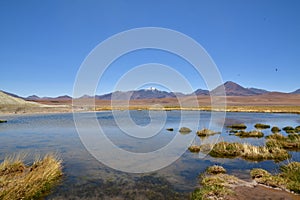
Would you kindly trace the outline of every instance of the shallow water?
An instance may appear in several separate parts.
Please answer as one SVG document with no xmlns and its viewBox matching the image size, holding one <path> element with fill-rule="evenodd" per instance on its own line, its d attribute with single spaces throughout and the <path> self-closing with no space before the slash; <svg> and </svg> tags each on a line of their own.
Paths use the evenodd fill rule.
<svg viewBox="0 0 300 200">
<path fill-rule="evenodd" d="M 221 164 L 227 169 L 229 173 L 234 174 L 244 179 L 249 179 L 249 170 L 255 167 L 260 167 L 277 173 L 280 164 L 273 161 L 250 162 L 239 159 L 218 159 L 208 156 L 201 158 L 196 154 L 186 151 L 180 158 L 170 165 L 153 173 L 132 174 L 118 171 L 104 165 L 90 155 L 81 142 L 75 126 L 72 114 L 49 114 L 45 115 L 17 116 L 8 117 L 8 123 L 0 124 L 0 162 L 8 155 L 18 152 L 28 153 L 27 162 L 31 161 L 35 154 L 44 154 L 48 152 L 56 152 L 63 158 L 64 176 L 62 182 L 47 199 L 90 199 L 119 197 L 123 199 L 143 198 L 154 199 L 177 199 L 187 198 L 187 194 L 195 189 L 198 183 L 198 175 L 204 171 L 206 167 L 215 164 Z M 183 125 L 192 128 L 193 132 L 187 135 L 180 135 L 180 138 L 194 136 L 197 129 L 210 128 L 214 130 L 221 129 L 223 133 L 211 137 L 211 141 L 219 140 L 245 142 L 257 145 L 264 145 L 264 138 L 241 139 L 235 136 L 230 136 L 227 128 L 223 128 L 222 121 L 218 119 L 210 123 L 211 116 L 210 112 L 185 111 L 184 115 L 185 119 L 181 119 L 181 111 L 169 111 L 165 122 L 163 122 L 163 127 L 156 134 L 149 138 L 136 138 L 125 134 L 117 125 L 112 112 L 100 112 L 95 115 L 105 134 L 114 144 L 127 151 L 138 153 L 146 153 L 162 148 L 172 140 L 178 133 L 179 128 Z M 263 123 L 278 127 L 291 126 L 299 126 L 300 115 L 290 114 L 242 113 L 226 113 L 225 126 L 235 123 L 244 123 L 248 126 L 247 130 L 253 130 L 256 123 Z M 131 111 L 130 116 L 135 124 L 146 127 L 150 122 L 156 129 L 161 123 L 163 114 L 159 111 L 153 112 L 151 118 L 148 111 Z M 84 124 L 84 130 L 98 132 L 89 122 L 93 119 L 94 113 L 82 113 L 79 120 Z M 300 152 L 290 152 L 292 156 L 291 160 L 300 161 Z M 119 110 L 118 115 L 122 120 L 127 118 Z M 271 134 L 270 129 L 262 130 L 266 135 Z M 195 137 L 195 143 L 203 143 L 199 138 Z M 173 132 L 166 131 L 168 127 L 174 128 Z M 196 122 L 200 115 L 200 123 Z"/>
</svg>

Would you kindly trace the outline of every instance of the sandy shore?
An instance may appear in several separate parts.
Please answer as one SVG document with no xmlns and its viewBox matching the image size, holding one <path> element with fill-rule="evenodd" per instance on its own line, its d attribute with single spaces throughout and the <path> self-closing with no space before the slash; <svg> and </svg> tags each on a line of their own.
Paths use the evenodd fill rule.
<svg viewBox="0 0 300 200">
<path fill-rule="evenodd" d="M 262 185 L 256 185 L 255 187 L 237 186 L 237 187 L 233 189 L 234 193 L 233 195 L 229 196 L 228 200 L 271 200 L 299 200 L 300 196 L 289 192 L 264 186 Z"/>
<path fill-rule="evenodd" d="M 53 108 L 50 107 L 34 109 L 27 109 L 20 112 L 10 111 L 0 112 L 0 117 L 2 118 L 14 116 L 25 115 L 35 115 L 40 114 L 38 115 L 55 114 L 63 113 L 82 112 L 98 112 L 102 111 L 121 110 L 142 110 L 165 111 L 173 111 L 177 110 L 188 111 L 206 111 L 211 112 L 209 111 L 222 112 L 233 112 L 266 113 L 283 113 L 300 114 L 300 106 L 242 106 L 229 106 L 225 108 L 212 108 L 207 106 L 195 108 L 196 107 L 186 107 L 182 108 L 178 107 L 173 107 L 155 108 L 148 106 L 142 106 L 122 107 L 118 107 L 113 109 L 110 107 L 103 106 L 105 107 L 96 107 L 96 109 L 76 109 L 74 110 L 70 107 L 60 107 Z"/>
</svg>

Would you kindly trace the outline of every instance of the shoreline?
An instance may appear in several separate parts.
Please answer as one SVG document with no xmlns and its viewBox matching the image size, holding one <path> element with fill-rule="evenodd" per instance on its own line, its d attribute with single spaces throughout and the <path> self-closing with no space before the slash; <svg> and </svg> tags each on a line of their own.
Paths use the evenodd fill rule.
<svg viewBox="0 0 300 200">
<path fill-rule="evenodd" d="M 119 111 L 131 110 L 144 111 L 142 110 L 157 111 L 193 111 L 216 112 L 229 112 L 234 113 L 232 112 L 251 113 L 262 113 L 285 114 L 300 114 L 300 106 L 292 106 L 294 107 L 288 106 L 228 106 L 225 108 L 212 108 L 208 106 L 200 107 L 197 108 L 193 107 L 171 107 L 155 108 L 148 106 L 141 106 L 123 107 L 119 107 L 113 108 L 106 106 L 101 107 L 97 107 L 94 109 L 82 109 L 78 110 L 69 108 L 69 109 L 60 110 L 56 109 L 50 110 L 52 109 L 38 110 L 32 111 L 28 110 L 24 112 L 20 113 L 10 112 L 0 112 L 0 117 L 24 116 L 35 115 L 61 114 L 68 113 L 84 113 L 97 112 L 106 111 L 121 110 Z"/>
<path fill-rule="evenodd" d="M 216 107 L 212 108 L 211 106 L 191 107 L 170 107 L 166 106 L 162 108 L 158 108 L 147 106 L 134 106 L 127 108 L 129 107 L 116 107 L 114 108 L 106 106 L 108 107 L 103 106 L 105 107 L 96 107 L 95 111 L 101 111 L 122 110 L 141 110 L 162 111 L 171 111 L 175 110 L 190 111 L 197 111 L 218 112 L 235 112 L 256 113 L 277 113 L 296 114 L 300 114 L 300 106 L 236 106 Z"/>
</svg>

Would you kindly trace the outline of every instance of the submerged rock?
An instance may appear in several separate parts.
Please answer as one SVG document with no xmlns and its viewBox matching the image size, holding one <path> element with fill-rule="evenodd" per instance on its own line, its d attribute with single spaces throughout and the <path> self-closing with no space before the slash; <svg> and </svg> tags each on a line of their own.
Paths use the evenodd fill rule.
<svg viewBox="0 0 300 200">
<path fill-rule="evenodd" d="M 195 133 L 200 137 L 203 137 L 212 135 L 216 134 L 220 134 L 220 132 L 215 132 L 211 130 L 205 128 L 201 130 L 199 130 Z"/>
<path fill-rule="evenodd" d="M 189 128 L 185 127 L 181 127 L 179 131 L 179 132 L 184 133 L 190 133 L 192 130 Z"/>
</svg>

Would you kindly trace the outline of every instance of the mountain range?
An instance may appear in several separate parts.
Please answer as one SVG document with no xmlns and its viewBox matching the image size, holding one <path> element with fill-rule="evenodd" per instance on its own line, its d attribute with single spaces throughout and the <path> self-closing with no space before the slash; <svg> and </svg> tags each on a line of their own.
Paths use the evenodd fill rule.
<svg viewBox="0 0 300 200">
<path fill-rule="evenodd" d="M 133 100 L 138 99 L 160 99 L 167 98 L 182 97 L 194 95 L 201 96 L 206 96 L 211 95 L 218 96 L 222 95 L 222 86 L 225 90 L 226 96 L 249 96 L 260 95 L 268 93 L 271 93 L 271 91 L 255 88 L 246 88 L 232 81 L 228 81 L 223 84 L 210 91 L 209 90 L 199 89 L 195 90 L 192 94 L 185 94 L 178 92 L 172 92 L 162 91 L 154 88 L 137 90 L 129 91 L 117 91 L 110 93 L 102 95 L 95 95 L 95 98 L 99 100 L 109 100 L 113 98 L 115 100 L 124 100 L 129 98 Z M 33 95 L 26 97 L 20 97 L 17 95 L 2 91 L 4 93 L 14 97 L 21 98 L 25 100 L 34 101 L 48 100 L 49 101 L 65 101 L 70 100 L 73 98 L 67 95 L 55 97 L 41 97 Z M 284 94 L 300 94 L 300 89 L 290 93 L 281 93 Z M 93 96 L 85 95 L 79 98 L 94 98 Z"/>
<path fill-rule="evenodd" d="M 291 93 L 294 94 L 300 94 L 300 89 L 297 90 Z"/>
</svg>

